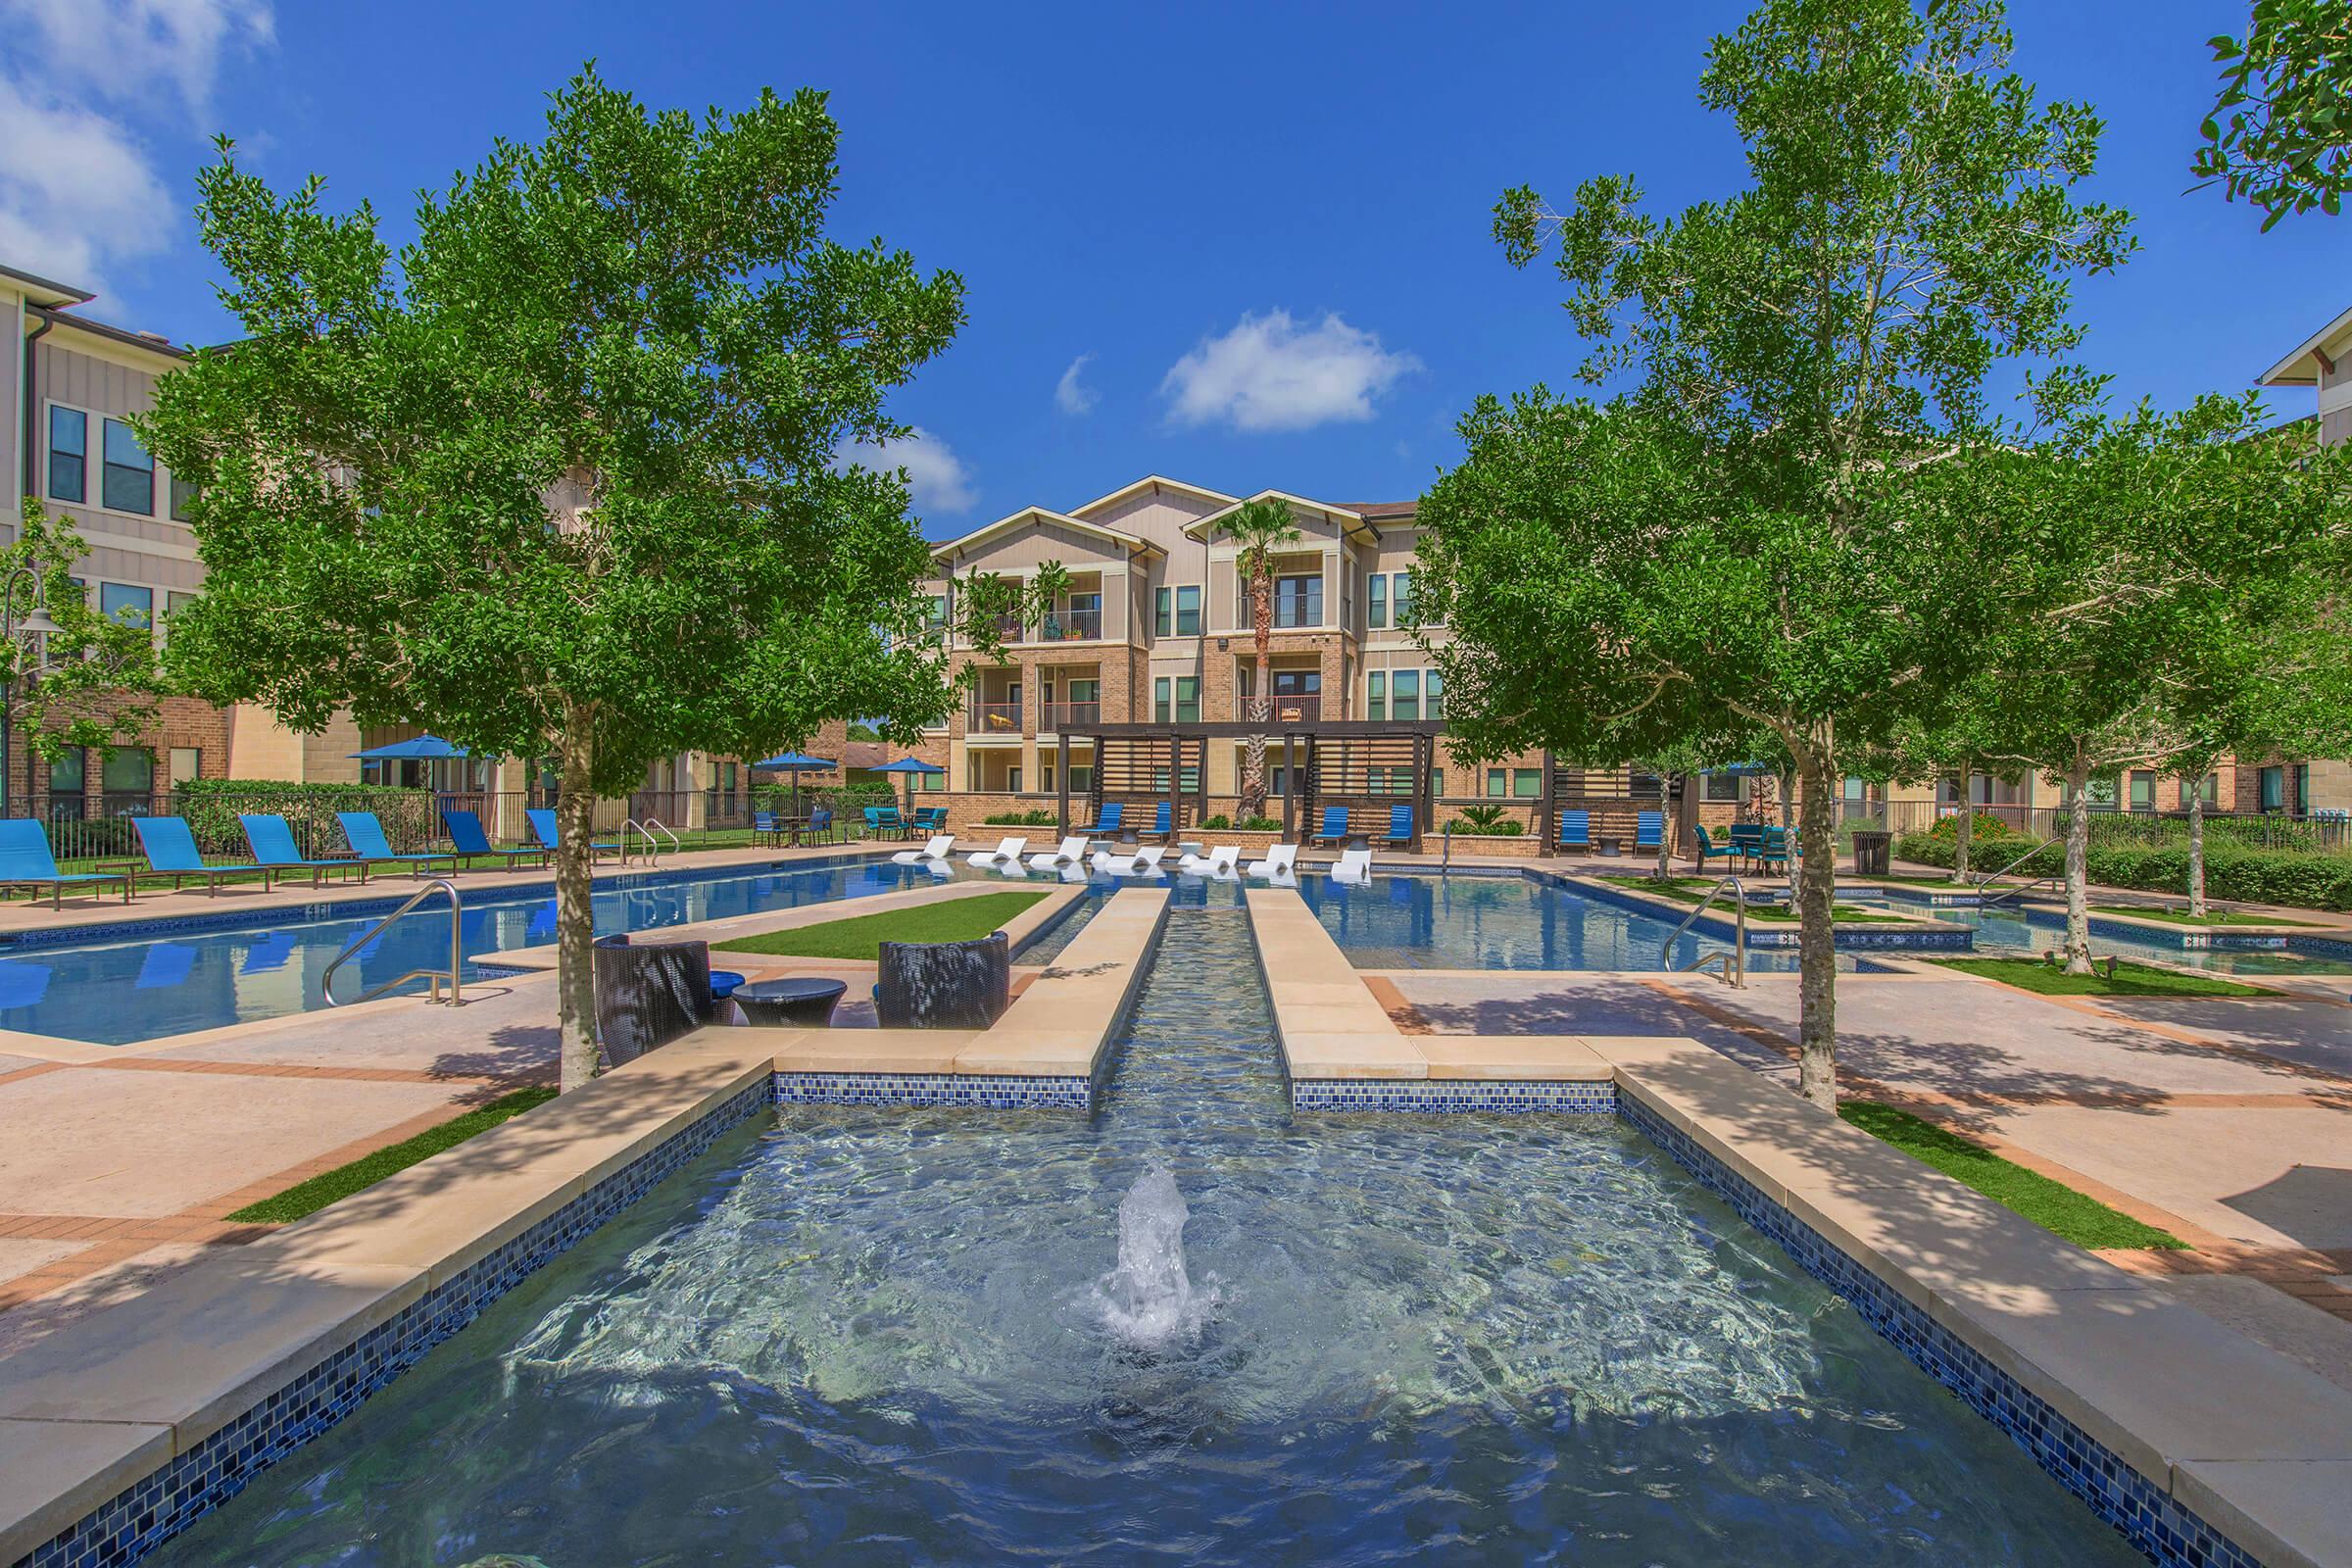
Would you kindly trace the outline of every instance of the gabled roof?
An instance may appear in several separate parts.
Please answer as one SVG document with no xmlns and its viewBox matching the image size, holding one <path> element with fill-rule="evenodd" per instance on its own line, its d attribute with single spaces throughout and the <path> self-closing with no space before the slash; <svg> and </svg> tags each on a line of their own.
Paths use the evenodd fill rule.
<svg viewBox="0 0 2352 1568">
<path fill-rule="evenodd" d="M 2316 386 L 2323 368 L 2332 373 L 2337 356 L 2328 352 L 2326 345 L 2352 334 L 2352 309 L 2348 309 L 2259 377 L 2258 384 L 2270 386 Z"/>
<path fill-rule="evenodd" d="M 1185 527 L 1186 534 L 1203 538 L 1209 538 L 1219 522 L 1249 503 L 1270 499 L 1282 501 L 1300 509 L 1320 514 L 1338 524 L 1343 532 L 1365 542 L 1378 543 L 1378 531 L 1361 514 L 1353 510 L 1277 490 L 1268 489 L 1197 519 Z"/>
<path fill-rule="evenodd" d="M 189 351 L 174 344 L 160 334 L 132 330 L 59 310 L 35 307 L 32 314 L 56 325 L 81 331 L 115 344 L 166 359 L 183 361 L 191 358 Z"/>
<path fill-rule="evenodd" d="M 944 563 L 956 554 L 989 539 L 1035 522 L 1051 523 L 1102 539 L 1130 551 L 1159 553 L 1159 548 L 1143 538 L 1041 507 L 1030 507 L 954 539 L 933 546 L 934 557 Z"/>
<path fill-rule="evenodd" d="M 1090 514 L 1116 506 L 1141 493 L 1174 492 L 1224 507 L 1237 502 L 1236 497 L 1162 476 L 1152 474 L 1083 504 L 1071 510 L 1070 515 L 1082 517 Z"/>
</svg>

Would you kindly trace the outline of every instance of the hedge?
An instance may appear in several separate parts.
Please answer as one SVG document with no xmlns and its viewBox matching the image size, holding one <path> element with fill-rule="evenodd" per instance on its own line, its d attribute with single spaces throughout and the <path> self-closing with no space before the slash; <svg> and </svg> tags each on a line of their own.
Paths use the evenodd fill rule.
<svg viewBox="0 0 2352 1568">
<path fill-rule="evenodd" d="M 2210 849 L 2205 858 L 2206 893 L 2211 898 L 2324 910 L 2352 911 L 2352 855 Z M 2189 858 L 2185 847 L 2092 846 L 2086 852 L 2088 881 L 2103 886 L 2186 896 Z M 1894 852 L 1901 859 L 1947 868 L 1954 862 L 1951 840 L 1930 833 L 1913 833 L 1899 840 Z M 2065 868 L 2064 844 L 2052 844 L 2035 853 L 2015 870 L 2030 876 L 2062 876 Z"/>
<path fill-rule="evenodd" d="M 346 810 L 374 810 L 395 851 L 421 851 L 442 837 L 434 791 L 392 786 L 238 779 L 200 779 L 184 782 L 173 799 L 204 854 L 243 858 L 250 852 L 238 816 L 248 812 L 285 816 L 298 846 L 308 855 L 347 853 L 347 845 L 335 813 Z"/>
</svg>

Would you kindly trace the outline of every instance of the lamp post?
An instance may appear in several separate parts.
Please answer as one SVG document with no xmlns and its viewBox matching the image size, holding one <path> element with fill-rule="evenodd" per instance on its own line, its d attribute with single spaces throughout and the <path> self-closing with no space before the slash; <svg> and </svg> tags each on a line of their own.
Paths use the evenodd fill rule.
<svg viewBox="0 0 2352 1568">
<path fill-rule="evenodd" d="M 13 708 L 17 670 L 21 664 L 23 678 L 29 681 L 49 667 L 44 658 L 44 639 L 63 630 L 47 612 L 42 575 L 33 563 L 19 563 L 0 582 L 0 644 L 5 644 L 10 660 L 10 679 L 0 683 L 0 819 L 10 815 L 10 797 L 15 746 Z M 20 623 L 16 612 L 20 586 L 28 581 L 32 592 L 31 607 Z"/>
</svg>

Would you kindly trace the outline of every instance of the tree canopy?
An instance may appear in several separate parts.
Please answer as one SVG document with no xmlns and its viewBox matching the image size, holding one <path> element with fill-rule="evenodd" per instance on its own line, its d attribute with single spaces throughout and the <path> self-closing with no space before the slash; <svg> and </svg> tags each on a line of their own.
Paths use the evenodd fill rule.
<svg viewBox="0 0 2352 1568">
<path fill-rule="evenodd" d="M 2214 108 L 2199 127 L 2203 143 L 2194 156 L 2192 170 L 2204 186 L 2220 181 L 2227 201 L 2244 198 L 2265 213 L 2265 231 L 2289 215 L 2319 210 L 2335 217 L 2352 185 L 2352 10 L 2340 0 L 2253 0 L 2245 37 L 2223 34 L 2209 41 L 2222 77 Z"/>
</svg>

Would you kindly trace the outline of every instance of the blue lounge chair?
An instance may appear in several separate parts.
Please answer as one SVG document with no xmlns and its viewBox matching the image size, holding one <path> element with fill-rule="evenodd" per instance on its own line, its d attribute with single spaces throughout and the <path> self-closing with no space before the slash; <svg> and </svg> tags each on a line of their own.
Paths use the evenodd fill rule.
<svg viewBox="0 0 2352 1568">
<path fill-rule="evenodd" d="M 1397 847 L 1409 847 L 1416 839 L 1414 808 L 1408 805 L 1392 807 L 1388 830 L 1382 841 L 1386 845 Z"/>
<path fill-rule="evenodd" d="M 1590 830 L 1590 809 L 1576 808 L 1560 811 L 1558 826 L 1557 847 L 1562 850 L 1580 849 L 1590 853 L 1592 847 Z"/>
<path fill-rule="evenodd" d="M 302 855 L 283 816 L 270 813 L 245 813 L 238 817 L 253 853 L 255 867 L 263 872 L 266 890 L 273 885 L 275 875 L 294 870 L 310 870 L 315 888 L 320 885 L 327 870 L 358 870 L 362 883 L 368 879 L 368 862 L 352 858 L 312 858 Z"/>
<path fill-rule="evenodd" d="M 1138 830 L 1138 839 L 1155 838 L 1164 841 L 1170 838 L 1173 830 L 1173 807 L 1170 802 L 1162 801 L 1156 804 L 1153 824 L 1151 828 Z"/>
<path fill-rule="evenodd" d="M 132 879 L 120 872 L 61 873 L 57 866 L 42 822 L 28 818 L 0 820 L 0 886 L 27 886 L 50 891 L 54 908 L 62 908 L 62 895 L 68 887 L 92 889 L 108 883 L 120 883 L 125 902 L 132 898 Z"/>
<path fill-rule="evenodd" d="M 1719 844 L 1714 841 L 1705 825 L 1697 824 L 1693 828 L 1696 844 L 1696 855 L 1702 874 L 1714 860 L 1730 861 L 1744 855 L 1744 847 L 1738 837 L 1738 827 L 1732 830 L 1735 836 L 1728 842 Z"/>
<path fill-rule="evenodd" d="M 437 862 L 447 861 L 453 874 L 458 870 L 458 858 L 454 852 L 402 853 L 393 851 L 378 817 L 373 811 L 338 811 L 337 816 L 353 854 L 364 860 L 371 862 L 393 862 L 410 866 L 413 875 L 422 878 Z"/>
<path fill-rule="evenodd" d="M 1344 846 L 1349 835 L 1347 808 L 1334 806 L 1324 808 L 1320 830 L 1307 836 L 1310 844 L 1330 844 Z"/>
<path fill-rule="evenodd" d="M 550 854 L 560 848 L 559 828 L 555 811 L 550 808 L 526 808 L 525 817 L 535 838 Z M 590 846 L 592 861 L 598 855 L 609 854 L 625 857 L 622 844 L 617 841 L 596 841 L 592 838 Z"/>
<path fill-rule="evenodd" d="M 174 892 L 188 879 L 203 879 L 209 896 L 216 895 L 220 877 L 250 874 L 257 868 L 249 863 L 222 865 L 206 865 L 184 818 L 174 815 L 149 815 L 130 818 L 147 862 L 147 871 L 133 875 L 171 876 Z"/>
<path fill-rule="evenodd" d="M 1098 836 L 1114 838 L 1121 832 L 1124 803 L 1113 801 L 1105 804 L 1101 809 L 1099 819 L 1095 822 L 1070 829 L 1073 833 L 1094 837 Z"/>
<path fill-rule="evenodd" d="M 442 813 L 455 852 L 467 862 L 479 856 L 503 856 L 510 871 L 520 859 L 533 858 L 544 866 L 548 860 L 547 850 L 537 845 L 504 849 L 491 843 L 475 811 L 452 808 Z"/>
<path fill-rule="evenodd" d="M 1664 812 L 1657 810 L 1642 810 L 1637 814 L 1637 831 L 1634 844 L 1635 851 L 1659 849 L 1663 844 Z"/>
</svg>

